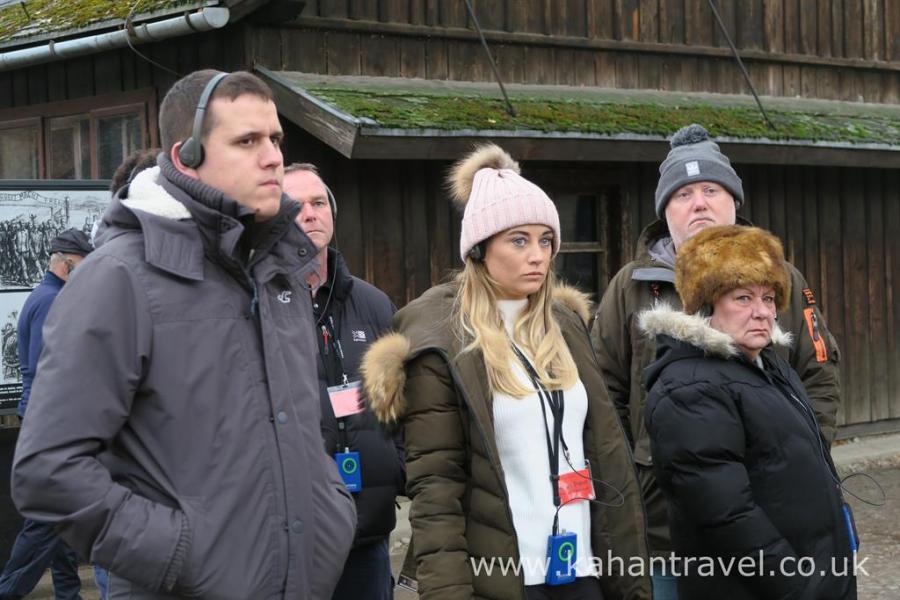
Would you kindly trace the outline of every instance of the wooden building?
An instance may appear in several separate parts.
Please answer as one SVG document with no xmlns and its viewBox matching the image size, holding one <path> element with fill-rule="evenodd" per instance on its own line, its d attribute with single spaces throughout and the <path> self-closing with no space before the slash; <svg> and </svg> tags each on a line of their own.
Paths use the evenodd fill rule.
<svg viewBox="0 0 900 600">
<path fill-rule="evenodd" d="M 714 0 L 715 13 L 706 0 L 471 0 L 517 116 L 509 115 L 465 0 L 141 0 L 122 4 L 111 0 L 27 0 L 0 8 L 0 178 L 107 178 L 128 150 L 157 144 L 157 104 L 178 76 L 199 68 L 253 69 L 272 85 L 287 134 L 286 159 L 318 162 L 339 203 L 338 242 L 352 270 L 385 290 L 401 306 L 458 267 L 458 219 L 443 190 L 446 166 L 478 140 L 497 140 L 522 162 L 525 175 L 543 186 L 560 205 L 564 244 L 559 266 L 564 276 L 599 296 L 611 275 L 631 257 L 640 230 L 652 220 L 657 168 L 668 147 L 666 137 L 694 120 L 710 128 L 744 180 L 747 201 L 743 215 L 782 237 L 790 259 L 806 274 L 842 347 L 845 399 L 839 418 L 843 435 L 900 428 L 900 295 L 894 291 L 900 272 L 900 4 L 892 0 Z M 752 99 L 726 39 L 733 39 L 775 128 L 768 128 Z M 186 32 L 167 25 L 151 36 L 152 23 L 194 20 Z"/>
</svg>

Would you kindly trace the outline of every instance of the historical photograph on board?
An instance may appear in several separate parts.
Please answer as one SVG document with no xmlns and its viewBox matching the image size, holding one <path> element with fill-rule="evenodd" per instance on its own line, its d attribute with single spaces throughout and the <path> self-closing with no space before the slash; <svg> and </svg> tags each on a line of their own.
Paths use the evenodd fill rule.
<svg viewBox="0 0 900 600">
<path fill-rule="evenodd" d="M 31 290 L 2 290 L 0 294 L 0 407 L 6 412 L 14 410 L 22 391 L 22 379 L 17 349 L 17 324 L 20 310 Z"/>
<path fill-rule="evenodd" d="M 49 182 L 36 182 L 31 186 L 0 185 L 0 415 L 13 414 L 22 391 L 21 375 L 17 349 L 17 323 L 21 308 L 33 288 L 40 283 L 48 266 L 50 243 L 60 232 L 75 227 L 90 235 L 94 226 L 100 219 L 109 201 L 109 194 L 105 182 L 97 182 L 96 187 L 76 189 L 67 188 L 64 182 Z"/>
<path fill-rule="evenodd" d="M 25 189 L 19 190 L 0 190 L 0 289 L 31 288 L 40 282 L 46 268 L 51 240 L 63 230 L 74 227 L 81 229 L 89 236 L 93 226 L 100 218 L 109 201 L 109 193 L 105 190 L 71 190 Z"/>
</svg>

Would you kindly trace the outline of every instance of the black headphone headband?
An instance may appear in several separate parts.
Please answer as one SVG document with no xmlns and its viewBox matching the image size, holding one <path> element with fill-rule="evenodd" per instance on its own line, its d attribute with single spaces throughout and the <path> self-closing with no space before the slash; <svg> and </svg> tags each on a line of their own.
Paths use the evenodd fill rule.
<svg viewBox="0 0 900 600">
<path fill-rule="evenodd" d="M 322 183 L 326 191 L 326 193 L 331 209 L 332 215 L 332 219 L 336 219 L 337 211 L 337 206 L 335 197 L 329 186 L 322 181 Z"/>
<path fill-rule="evenodd" d="M 201 95 L 195 112 L 192 133 L 191 137 L 184 141 L 178 152 L 179 158 L 184 166 L 191 168 L 199 167 L 203 163 L 202 129 L 206 111 L 210 100 L 217 86 L 230 73 L 218 73 L 206 85 Z"/>
</svg>

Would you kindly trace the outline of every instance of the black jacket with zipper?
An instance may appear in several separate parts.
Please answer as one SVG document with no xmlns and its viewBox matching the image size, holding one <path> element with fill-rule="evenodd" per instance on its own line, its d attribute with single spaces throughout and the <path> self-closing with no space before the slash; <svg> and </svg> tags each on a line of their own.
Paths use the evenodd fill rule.
<svg viewBox="0 0 900 600">
<path fill-rule="evenodd" d="M 826 441 L 819 428 L 801 380 L 785 361 L 776 354 L 771 344 L 761 352 L 762 368 L 751 362 L 736 348 L 731 337 L 710 327 L 705 319 L 660 306 L 640 315 L 641 328 L 657 340 L 657 360 L 644 371 L 644 384 L 649 390 L 644 415 L 651 442 L 653 465 L 660 485 L 669 502 L 669 519 L 675 553 L 682 557 L 709 557 L 734 562 L 730 574 L 717 567 L 715 575 L 703 574 L 697 561 L 688 577 L 679 577 L 679 597 L 691 599 L 767 600 L 786 599 L 821 600 L 856 599 L 856 581 L 852 576 L 836 576 L 833 571 L 852 573 L 853 559 L 842 510 L 842 496 Z M 777 573 L 760 576 L 758 562 L 749 577 L 738 573 L 737 564 L 742 557 L 762 558 L 762 573 Z M 776 327 L 772 334 L 773 344 L 790 344 L 790 336 Z M 816 562 L 813 576 L 803 577 L 791 573 L 810 564 L 806 556 Z"/>
<path fill-rule="evenodd" d="M 330 456 L 348 449 L 360 453 L 362 491 L 352 494 L 356 502 L 358 521 L 354 546 L 359 547 L 379 541 L 388 536 L 396 524 L 395 497 L 404 493 L 405 481 L 401 431 L 390 432 L 380 425 L 369 409 L 337 420 L 326 387 L 342 384 L 344 373 L 350 381 L 359 380 L 358 368 L 363 354 L 372 342 L 391 328 L 395 307 L 383 292 L 350 273 L 339 251 L 328 248 L 328 282 L 317 290 L 313 303 L 319 352 L 317 364 L 322 416 L 321 428 L 326 451 Z"/>
</svg>

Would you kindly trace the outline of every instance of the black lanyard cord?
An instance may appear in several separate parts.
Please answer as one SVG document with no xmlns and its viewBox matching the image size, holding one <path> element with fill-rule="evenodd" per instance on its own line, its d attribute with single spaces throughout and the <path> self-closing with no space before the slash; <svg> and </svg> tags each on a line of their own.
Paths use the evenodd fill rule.
<svg viewBox="0 0 900 600">
<path fill-rule="evenodd" d="M 559 510 L 562 505 L 559 490 L 559 458 L 561 445 L 567 462 L 570 462 L 568 449 L 564 439 L 562 430 L 564 413 L 564 396 L 561 390 L 548 391 L 540 381 L 534 368 L 517 346 L 511 345 L 533 383 L 536 392 L 539 398 L 543 419 L 550 471 L 550 480 L 554 505 L 557 509 L 554 516 L 553 527 L 553 534 L 557 535 L 559 530 L 558 521 Z M 549 407 L 554 421 L 552 439 L 547 420 L 547 408 L 545 404 Z"/>
<path fill-rule="evenodd" d="M 334 323 L 333 316 L 329 315 L 326 323 L 321 324 L 321 329 L 323 337 L 323 362 L 328 354 L 329 337 L 334 348 L 338 366 L 341 377 L 339 382 L 328 382 L 333 385 L 346 385 L 349 381 L 346 373 L 345 364 L 345 357 L 340 339 Z M 330 375 L 326 365 L 326 376 Z"/>
<path fill-rule="evenodd" d="M 571 502 L 579 500 L 589 500 L 589 498 L 573 498 L 564 503 L 560 502 L 558 478 L 559 443 L 563 448 L 563 455 L 569 467 L 575 475 L 611 489 L 618 498 L 616 502 L 609 503 L 598 500 L 590 500 L 597 504 L 609 507 L 621 507 L 626 503 L 623 493 L 614 486 L 609 483 L 593 477 L 582 475 L 572 464 L 568 448 L 562 435 L 562 424 L 564 409 L 564 396 L 562 391 L 556 390 L 549 392 L 540 381 L 534 368 L 518 347 L 513 344 L 513 348 L 530 378 L 541 401 L 541 408 L 544 419 L 545 433 L 550 458 L 551 480 L 554 490 L 554 503 L 556 510 L 554 517 L 554 536 L 558 531 L 558 519 L 561 508 Z M 547 423 L 545 403 L 550 405 L 554 420 L 554 436 L 556 444 L 554 449 L 551 444 L 549 430 Z"/>
<path fill-rule="evenodd" d="M 549 405 L 555 421 L 554 430 L 557 422 L 559 425 L 559 443 L 561 443 L 565 456 L 568 461 L 569 455 L 568 447 L 562 434 L 562 421 L 564 413 L 564 393 L 560 390 L 548 391 L 541 382 L 533 366 L 528 360 L 518 347 L 513 344 L 513 349 L 529 376 L 541 402 L 541 407 L 544 417 L 545 429 L 548 439 L 548 450 L 549 448 L 549 431 L 547 430 L 546 411 L 544 404 Z M 556 453 L 557 459 L 559 455 L 557 449 Z"/>
<path fill-rule="evenodd" d="M 345 361 L 345 357 L 341 342 L 338 336 L 332 314 L 328 315 L 327 321 L 320 325 L 323 337 L 323 354 L 322 358 L 326 379 L 330 385 L 347 385 L 349 381 L 344 367 Z M 346 428 L 346 417 L 336 418 L 338 439 L 336 452 L 349 451 Z M 334 354 L 341 376 L 339 382 L 331 381 L 334 379 L 328 365 L 328 356 L 329 336 L 334 349 Z"/>
</svg>

